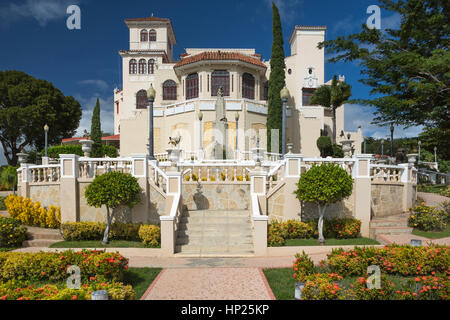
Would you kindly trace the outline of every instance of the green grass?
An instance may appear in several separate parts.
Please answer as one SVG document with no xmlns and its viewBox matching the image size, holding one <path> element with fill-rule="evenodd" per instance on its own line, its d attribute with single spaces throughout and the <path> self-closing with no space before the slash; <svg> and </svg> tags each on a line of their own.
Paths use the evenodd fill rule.
<svg viewBox="0 0 450 320">
<path fill-rule="evenodd" d="M 329 239 L 325 239 L 325 244 L 323 245 L 330 246 L 355 245 L 376 245 L 381 244 L 377 241 L 372 239 L 366 238 L 343 239 L 337 239 L 331 238 Z M 287 239 L 286 242 L 286 246 L 319 246 L 318 239 Z"/>
<path fill-rule="evenodd" d="M 442 231 L 422 231 L 415 229 L 413 230 L 412 234 L 423 237 L 431 239 L 439 239 L 443 238 L 450 237 L 450 224 Z"/>
<path fill-rule="evenodd" d="M 5 204 L 4 201 L 7 198 L 5 197 L 0 196 L 0 211 L 6 211 L 7 209 Z"/>
<path fill-rule="evenodd" d="M 63 241 L 55 243 L 50 246 L 52 248 L 145 248 L 142 242 L 138 241 L 111 240 L 109 244 L 107 245 L 102 244 L 102 241 L 92 240 L 94 241 Z"/>
<path fill-rule="evenodd" d="M 0 248 L 0 252 L 7 252 L 12 251 L 17 249 L 19 248 Z"/>
<path fill-rule="evenodd" d="M 280 268 L 278 269 L 263 269 L 266 278 L 277 300 L 293 300 L 295 292 L 295 285 L 297 281 L 293 277 L 293 270 L 290 268 Z M 410 279 L 415 279 L 411 278 L 399 276 L 387 275 L 387 278 L 394 283 L 396 287 L 401 286 L 399 285 L 406 283 Z M 347 277 L 342 280 L 342 285 L 347 286 L 354 282 L 359 277 L 353 276 L 355 277 Z"/>
<path fill-rule="evenodd" d="M 151 284 L 161 271 L 163 269 L 157 268 L 129 268 L 124 275 L 124 283 L 132 285 L 132 286 L 136 293 L 136 299 L 139 300 Z"/>
<path fill-rule="evenodd" d="M 420 185 L 418 189 L 419 192 L 422 192 L 439 194 L 443 195 L 442 192 L 446 190 L 446 185 Z"/>
</svg>

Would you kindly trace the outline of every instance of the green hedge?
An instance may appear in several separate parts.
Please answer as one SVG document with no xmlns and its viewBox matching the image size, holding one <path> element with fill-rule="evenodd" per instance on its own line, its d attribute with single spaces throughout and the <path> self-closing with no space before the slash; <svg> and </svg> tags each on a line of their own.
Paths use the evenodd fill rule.
<svg viewBox="0 0 450 320">
<path fill-rule="evenodd" d="M 92 222 L 76 222 L 74 223 L 66 223 L 62 224 L 61 228 L 64 240 L 69 241 L 100 240 L 102 240 L 106 227 L 106 223 Z M 119 240 L 136 241 L 140 239 L 138 234 L 140 226 L 140 224 L 128 224 L 116 222 L 111 225 L 110 236 L 110 240 Z"/>
<path fill-rule="evenodd" d="M 48 149 L 48 156 L 51 158 L 59 158 L 60 153 L 61 154 L 73 154 L 81 156 L 85 155 L 84 154 L 82 150 L 82 146 L 80 145 L 61 145 L 59 146 L 53 146 L 49 148 Z M 114 146 L 106 145 L 102 145 L 102 154 L 111 158 L 116 158 L 118 155 L 117 150 Z M 45 150 L 42 151 L 42 156 L 46 155 L 45 154 Z"/>
<path fill-rule="evenodd" d="M 27 228 L 22 226 L 19 221 L 10 218 L 0 217 L 0 248 L 14 248 L 22 246 L 22 242 L 26 240 L 27 236 Z"/>
</svg>

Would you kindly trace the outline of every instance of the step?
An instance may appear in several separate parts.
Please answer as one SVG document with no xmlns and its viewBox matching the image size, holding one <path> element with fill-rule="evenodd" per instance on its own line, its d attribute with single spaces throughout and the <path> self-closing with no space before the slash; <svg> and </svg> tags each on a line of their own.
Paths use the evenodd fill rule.
<svg viewBox="0 0 450 320">
<path fill-rule="evenodd" d="M 62 241 L 64 240 L 62 236 L 60 234 L 56 234 L 38 233 L 27 233 L 29 241 L 30 240 L 57 240 Z"/>
<path fill-rule="evenodd" d="M 382 227 L 407 227 L 408 224 L 407 221 L 399 221 L 381 220 L 373 220 L 370 222 L 370 226 L 371 228 Z"/>
<path fill-rule="evenodd" d="M 240 238 L 251 237 L 253 236 L 253 233 L 251 229 L 244 229 L 240 230 L 234 230 L 230 231 L 222 230 L 213 231 L 207 230 L 179 230 L 177 233 L 177 237 L 188 237 L 186 236 L 194 237 L 198 237 L 202 236 L 207 237 L 222 237 L 226 236 L 231 237 L 236 237 Z"/>
<path fill-rule="evenodd" d="M 200 236 L 187 236 L 183 237 L 178 237 L 176 241 L 176 245 L 190 245 L 188 244 L 197 245 L 227 245 L 231 246 L 238 245 L 253 245 L 253 238 L 250 236 L 244 237 L 237 237 L 221 236 L 217 237 L 211 236 L 206 237 Z"/>
<path fill-rule="evenodd" d="M 227 223 L 236 224 L 242 223 L 242 224 L 246 223 L 250 223 L 250 217 L 246 216 L 233 217 L 223 216 L 193 216 L 187 217 L 189 216 L 184 216 L 180 219 L 180 223 L 191 223 L 195 224 L 200 223 L 218 223 L 223 224 Z"/>
<path fill-rule="evenodd" d="M 414 228 L 404 227 L 379 227 L 375 228 L 371 228 L 371 234 L 375 235 L 380 234 L 398 234 L 411 233 L 413 229 Z"/>
<path fill-rule="evenodd" d="M 253 245 L 228 246 L 209 246 L 189 245 L 185 245 L 181 246 L 177 245 L 176 248 L 176 252 L 178 253 L 197 254 L 201 253 L 202 254 L 222 254 L 226 253 L 230 254 L 251 254 L 254 252 Z"/>
<path fill-rule="evenodd" d="M 205 230 L 215 231 L 224 230 L 231 231 L 238 230 L 236 231 L 251 229 L 251 224 L 249 223 L 180 223 L 179 226 L 179 230 L 198 230 L 196 231 Z"/>
<path fill-rule="evenodd" d="M 250 217 L 250 212 L 248 211 L 188 211 L 184 213 L 183 212 L 183 217 L 234 217 Z"/>
<path fill-rule="evenodd" d="M 380 235 L 375 235 L 375 240 L 379 242 L 379 243 L 383 245 L 387 245 L 392 244 L 384 239 L 385 238 L 380 237 Z"/>
<path fill-rule="evenodd" d="M 48 247 L 53 244 L 61 241 L 59 240 L 27 240 L 22 243 L 22 247 Z"/>
</svg>

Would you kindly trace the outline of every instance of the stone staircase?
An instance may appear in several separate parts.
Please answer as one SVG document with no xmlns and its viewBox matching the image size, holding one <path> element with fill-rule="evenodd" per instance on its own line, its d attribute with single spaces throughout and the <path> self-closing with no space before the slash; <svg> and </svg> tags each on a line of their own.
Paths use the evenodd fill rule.
<svg viewBox="0 0 450 320">
<path fill-rule="evenodd" d="M 58 242 L 63 241 L 62 237 L 59 230 L 52 229 L 48 229 L 32 227 L 27 227 L 28 233 L 28 240 L 24 241 L 22 244 L 23 247 L 48 247 L 52 244 Z"/>
<path fill-rule="evenodd" d="M 252 228 L 249 211 L 231 210 L 197 210 L 195 211 L 185 211 L 181 218 L 177 235 L 176 246 L 176 251 L 178 254 L 199 256 L 209 255 L 214 256 L 250 256 L 254 254 Z"/>
<path fill-rule="evenodd" d="M 411 234 L 413 229 L 407 226 L 409 214 L 402 214 L 398 215 L 382 217 L 372 219 L 370 223 L 370 238 L 374 239 L 383 244 L 388 244 L 388 242 L 383 239 L 383 235 L 392 235 L 407 234 Z"/>
</svg>

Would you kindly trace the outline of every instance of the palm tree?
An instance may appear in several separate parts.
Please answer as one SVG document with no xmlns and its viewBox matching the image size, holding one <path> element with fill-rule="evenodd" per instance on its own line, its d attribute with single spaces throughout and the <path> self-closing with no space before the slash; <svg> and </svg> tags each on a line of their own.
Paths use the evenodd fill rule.
<svg viewBox="0 0 450 320">
<path fill-rule="evenodd" d="M 336 109 L 338 108 L 347 102 L 351 96 L 351 86 L 343 81 L 338 81 L 336 74 L 333 78 L 331 85 L 323 85 L 318 88 L 314 93 L 311 99 L 311 105 L 320 105 L 327 108 L 331 108 L 333 113 L 332 117 L 333 123 L 333 143 L 336 143 Z"/>
</svg>

